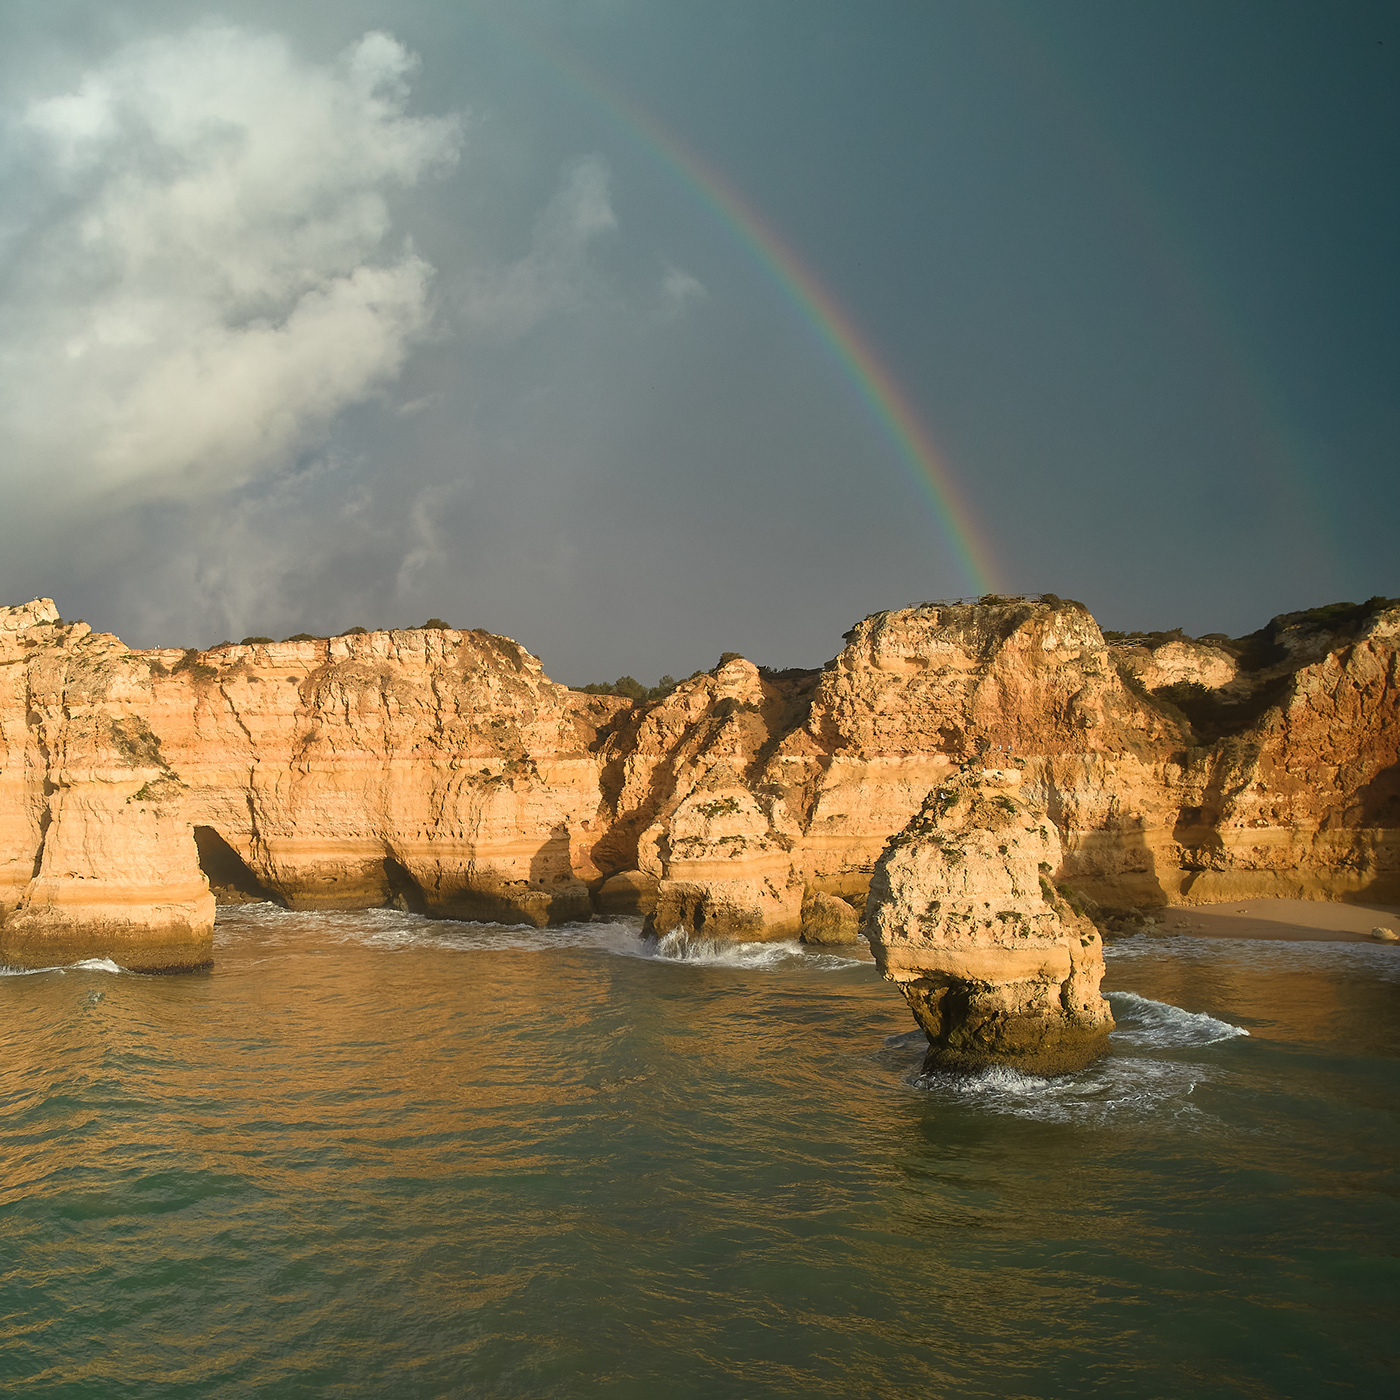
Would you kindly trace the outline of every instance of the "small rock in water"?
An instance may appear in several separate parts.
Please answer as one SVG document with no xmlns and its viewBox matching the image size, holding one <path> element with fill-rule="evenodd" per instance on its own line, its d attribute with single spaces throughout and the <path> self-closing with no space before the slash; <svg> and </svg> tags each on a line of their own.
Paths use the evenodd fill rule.
<svg viewBox="0 0 1400 1400">
<path fill-rule="evenodd" d="M 1400 942 L 1400 936 L 1392 929 L 1385 927 L 1376 927 L 1371 930 L 1370 937 L 1374 940 L 1387 943 Z"/>
</svg>

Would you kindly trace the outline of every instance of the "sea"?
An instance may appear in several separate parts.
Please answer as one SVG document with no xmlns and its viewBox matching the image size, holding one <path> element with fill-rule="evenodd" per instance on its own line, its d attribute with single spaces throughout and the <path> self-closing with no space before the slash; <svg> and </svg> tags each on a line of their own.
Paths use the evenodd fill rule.
<svg viewBox="0 0 1400 1400">
<path fill-rule="evenodd" d="M 201 1397 L 890 1397 L 1395 1397 L 1400 1384 L 1400 949 L 1370 944 L 1134 936 L 1108 946 L 1106 987 L 1117 1022 L 1109 1054 L 1086 1072 L 1047 1080 L 999 1070 L 969 1078 L 921 1076 L 922 1037 L 865 950 L 644 939 L 639 924 L 596 922 L 548 930 L 434 922 L 393 911 L 308 914 L 251 904 L 220 909 L 212 971 L 174 976 L 131 975 L 109 960 L 0 977 L 0 1393 L 30 1400 Z"/>
</svg>

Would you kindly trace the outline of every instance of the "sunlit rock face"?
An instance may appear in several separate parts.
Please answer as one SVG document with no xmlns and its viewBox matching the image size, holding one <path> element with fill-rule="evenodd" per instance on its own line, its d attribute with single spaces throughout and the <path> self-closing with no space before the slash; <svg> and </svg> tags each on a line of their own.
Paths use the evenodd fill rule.
<svg viewBox="0 0 1400 1400">
<path fill-rule="evenodd" d="M 627 702 L 577 694 L 544 678 L 538 661 L 510 640 L 485 634 L 419 630 L 220 648 L 204 653 L 130 650 L 115 638 L 57 623 L 53 606 L 0 628 L 0 720 L 5 742 L 0 801 L 4 864 L 0 866 L 0 958 L 34 966 L 97 953 L 140 968 L 188 966 L 209 960 L 214 906 L 200 851 L 218 853 L 217 883 L 224 896 L 270 895 L 297 909 L 347 909 L 392 903 L 444 917 L 541 924 L 592 915 L 588 881 L 602 878 L 588 858 L 599 813 L 598 733 Z"/>
<path fill-rule="evenodd" d="M 801 911 L 801 937 L 803 942 L 810 944 L 856 944 L 859 940 L 860 917 L 850 903 L 835 896 L 821 891 L 809 890 L 804 895 Z"/>
<path fill-rule="evenodd" d="M 144 666 L 128 669 L 113 658 L 127 649 L 95 639 L 86 624 L 62 624 L 51 600 L 37 600 L 23 608 L 0 610 L 0 728 L 4 741 L 0 788 L 0 915 L 0 958 L 30 967 L 53 965 L 120 950 L 126 966 L 157 970 L 191 967 L 210 961 L 214 903 L 181 811 L 183 793 L 142 710 L 140 684 L 149 674 Z"/>
<path fill-rule="evenodd" d="M 1069 905 L 1050 881 L 1062 858 L 1059 837 L 1045 810 L 1020 798 L 1021 776 L 1017 770 L 975 770 L 949 776 L 885 850 L 871 882 L 865 926 L 880 971 L 900 988 L 930 1043 L 925 1068 L 970 1071 L 997 1064 L 1036 1074 L 1054 1074 L 1080 1068 L 1105 1050 L 1112 1017 L 1099 988 L 1104 970 L 1101 938 L 1093 924 Z"/>
<path fill-rule="evenodd" d="M 509 638 L 436 628 L 221 646 L 204 652 L 138 651 L 59 616 L 43 599 L 0 611 L 0 959 L 42 963 L 79 950 L 151 966 L 185 966 L 209 958 L 213 884 L 219 899 L 276 897 L 294 908 L 343 909 L 390 904 L 434 916 L 538 924 L 616 913 L 648 915 L 655 930 L 738 938 L 817 936 L 824 919 L 847 938 L 850 923 L 820 895 L 861 907 L 881 853 L 937 789 L 968 765 L 1016 768 L 1025 799 L 1043 809 L 1060 842 L 1054 879 L 1108 910 L 1259 895 L 1400 900 L 1400 609 L 1382 606 L 1279 618 L 1244 647 L 1108 644 L 1083 607 L 1053 599 L 922 605 L 865 618 L 822 671 L 769 672 L 735 658 L 651 703 L 574 692 L 548 679 L 535 658 Z"/>
</svg>

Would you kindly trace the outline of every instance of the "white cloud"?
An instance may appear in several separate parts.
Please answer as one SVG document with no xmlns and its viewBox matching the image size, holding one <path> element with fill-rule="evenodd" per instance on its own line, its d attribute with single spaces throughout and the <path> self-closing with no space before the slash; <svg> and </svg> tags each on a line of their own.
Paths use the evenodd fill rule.
<svg viewBox="0 0 1400 1400">
<path fill-rule="evenodd" d="M 663 314 L 669 316 L 680 315 L 691 303 L 708 298 L 708 291 L 700 280 L 683 270 L 672 265 L 668 265 L 662 280 L 661 287 Z"/>
<path fill-rule="evenodd" d="M 536 223 L 530 252 L 504 270 L 474 274 L 468 277 L 461 307 L 468 321 L 476 327 L 509 336 L 522 335 L 553 312 L 577 305 L 587 281 L 586 254 L 596 238 L 617 226 L 609 195 L 609 172 L 602 158 L 594 154 L 577 162 L 567 171 L 561 186 Z"/>
<path fill-rule="evenodd" d="M 0 291 L 0 428 L 6 447 L 0 470 L 8 487 L 36 487 L 73 501 L 96 491 L 187 496 L 237 485 L 276 467 L 315 441 L 337 414 L 397 375 L 411 346 L 428 329 L 431 267 L 394 234 L 388 195 L 452 164 L 462 136 L 458 117 L 411 117 L 404 110 L 415 59 L 389 35 L 370 32 L 329 67 L 300 61 L 281 38 L 227 27 L 205 26 L 127 47 L 87 74 L 76 91 L 33 104 L 8 136 L 32 182 L 28 207 L 41 211 L 11 240 L 11 269 Z"/>
</svg>

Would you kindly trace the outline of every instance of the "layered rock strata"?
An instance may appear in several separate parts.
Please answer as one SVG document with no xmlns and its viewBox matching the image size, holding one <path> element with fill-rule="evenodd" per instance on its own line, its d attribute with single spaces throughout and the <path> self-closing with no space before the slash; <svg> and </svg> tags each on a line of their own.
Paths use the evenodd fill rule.
<svg viewBox="0 0 1400 1400">
<path fill-rule="evenodd" d="M 1099 989 L 1104 970 L 1101 937 L 1091 922 L 1068 904 L 1050 881 L 1063 855 L 1057 831 L 1044 810 L 1021 799 L 1019 770 L 971 770 L 950 777 L 929 795 L 918 814 L 888 845 L 872 877 L 865 928 L 880 972 L 899 987 L 930 1042 L 924 1068 L 969 1071 L 997 1064 L 1045 1076 L 1080 1068 L 1104 1051 L 1113 1020 Z"/>
<path fill-rule="evenodd" d="M 1376 605 L 1282 618 L 1240 644 L 1108 642 L 1083 607 L 1054 599 L 923 605 L 866 618 L 822 671 L 768 672 L 737 658 L 649 703 L 574 692 L 548 679 L 536 658 L 508 638 L 436 627 L 186 651 L 140 651 L 60 618 L 48 599 L 0 612 L 0 959 L 33 963 L 99 951 L 142 966 L 185 966 L 209 957 L 213 885 L 219 899 L 273 897 L 295 908 L 353 908 L 392 903 L 433 916 L 538 923 L 626 912 L 706 937 L 848 936 L 850 924 L 822 895 L 860 908 L 881 852 L 934 791 L 971 763 L 1017 769 L 1026 799 L 1044 808 L 1062 844 L 1054 877 L 1109 910 L 1257 895 L 1400 900 L 1400 607 Z"/>
</svg>

